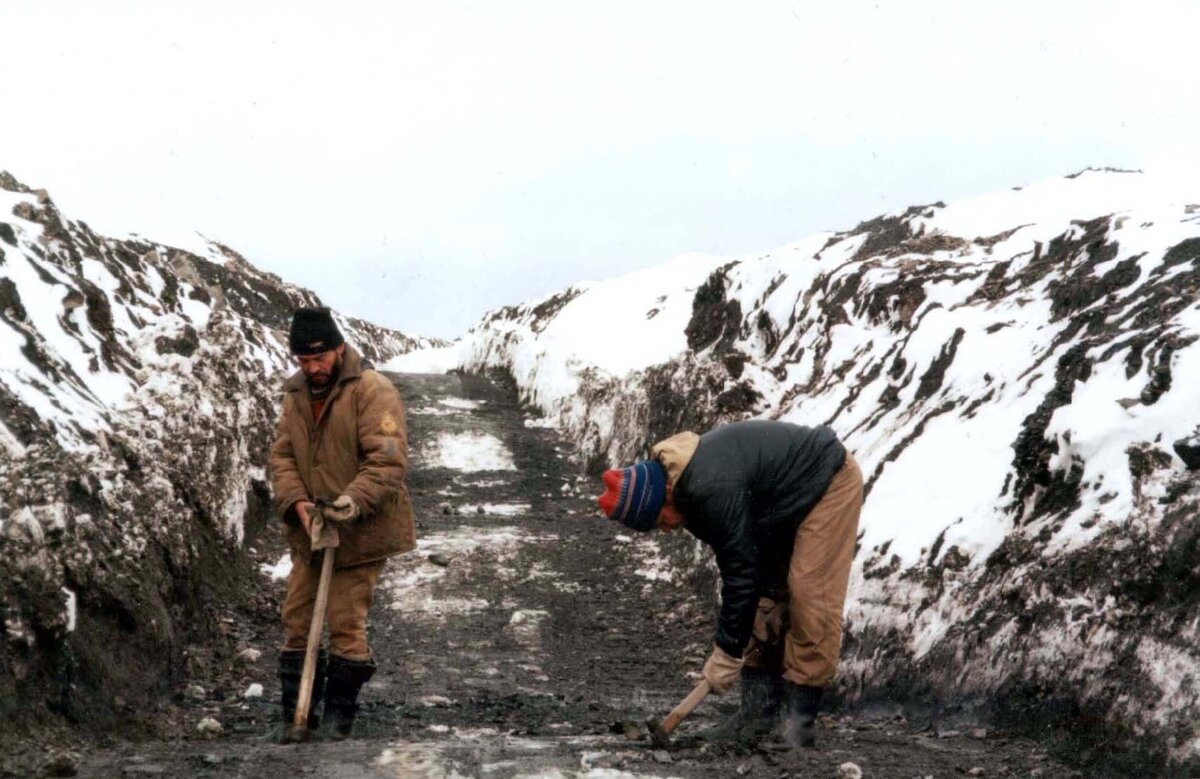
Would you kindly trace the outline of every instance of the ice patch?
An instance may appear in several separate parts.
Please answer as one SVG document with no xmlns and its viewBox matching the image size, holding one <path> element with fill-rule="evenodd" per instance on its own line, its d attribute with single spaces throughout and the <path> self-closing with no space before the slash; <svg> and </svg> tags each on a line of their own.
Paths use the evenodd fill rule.
<svg viewBox="0 0 1200 779">
<path fill-rule="evenodd" d="M 528 647 L 536 647 L 541 645 L 541 625 L 549 616 L 549 612 L 542 610 L 527 609 L 514 611 L 504 632 L 519 643 Z"/>
<path fill-rule="evenodd" d="M 508 485 L 509 482 L 503 479 L 485 479 L 474 481 L 459 481 L 462 487 L 481 488 L 488 488 Z"/>
<path fill-rule="evenodd" d="M 469 505 L 465 505 L 460 508 L 460 513 L 468 515 L 473 514 L 480 514 L 490 516 L 502 516 L 509 517 L 522 515 L 528 512 L 531 507 L 531 504 L 489 504 Z"/>
<path fill-rule="evenodd" d="M 439 404 L 448 408 L 468 411 L 475 410 L 484 405 L 484 401 L 479 401 L 453 397 L 446 397 L 438 400 Z"/>
<path fill-rule="evenodd" d="M 470 779 L 471 773 L 459 773 L 459 764 L 448 761 L 438 744 L 413 743 L 386 748 L 375 761 L 376 766 L 394 768 L 397 777 L 426 777 L 440 779 Z"/>
<path fill-rule="evenodd" d="M 67 632 L 74 632 L 77 624 L 77 595 L 71 590 L 64 587 L 62 590 L 66 597 L 66 604 Z"/>
<path fill-rule="evenodd" d="M 401 556 L 385 573 L 378 587 L 391 599 L 386 608 L 402 611 L 406 615 L 442 618 L 454 614 L 466 614 L 486 608 L 490 605 L 485 599 L 441 596 L 435 592 L 435 585 L 450 574 L 460 572 L 471 564 L 463 559 L 477 552 L 487 552 L 489 564 L 502 562 L 510 556 L 518 544 L 542 541 L 548 537 L 531 535 L 511 526 L 503 526 L 487 529 L 463 528 L 418 539 L 417 555 Z M 448 565 L 438 565 L 427 560 L 433 554 L 450 561 Z"/>
<path fill-rule="evenodd" d="M 465 433 L 442 433 L 432 444 L 425 447 L 422 453 L 425 467 L 440 467 L 469 472 L 516 470 L 512 455 L 499 438 L 485 433 L 463 432 Z"/>
<path fill-rule="evenodd" d="M 436 416 L 440 417 L 449 416 L 462 413 L 456 410 L 446 409 L 435 406 L 423 406 L 425 407 L 411 408 L 407 410 L 410 415 L 426 416 Z"/>
<path fill-rule="evenodd" d="M 290 554 L 285 554 L 278 562 L 273 565 L 265 563 L 260 564 L 260 570 L 273 580 L 282 580 L 287 578 L 290 574 L 292 567 L 292 562 Z"/>
<path fill-rule="evenodd" d="M 382 365 L 381 370 L 402 373 L 420 373 L 443 374 L 454 370 L 460 366 L 460 346 L 457 342 L 446 347 L 421 349 L 412 351 L 393 358 Z"/>
</svg>

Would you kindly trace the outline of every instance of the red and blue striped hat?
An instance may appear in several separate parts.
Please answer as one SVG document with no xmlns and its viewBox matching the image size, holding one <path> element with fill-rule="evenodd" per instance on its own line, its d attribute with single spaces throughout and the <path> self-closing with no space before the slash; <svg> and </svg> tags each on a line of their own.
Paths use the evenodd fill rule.
<svg viewBox="0 0 1200 779">
<path fill-rule="evenodd" d="M 619 521 L 629 528 L 643 532 L 651 530 L 655 524 L 666 497 L 666 474 L 660 463 L 653 459 L 636 463 L 626 468 L 607 470 L 602 477 L 606 491 L 596 499 L 600 509 L 611 519 Z"/>
</svg>

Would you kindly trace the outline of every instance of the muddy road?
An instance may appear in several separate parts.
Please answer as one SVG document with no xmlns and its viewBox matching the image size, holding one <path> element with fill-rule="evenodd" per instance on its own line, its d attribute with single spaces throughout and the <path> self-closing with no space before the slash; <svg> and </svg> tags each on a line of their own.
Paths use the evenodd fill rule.
<svg viewBox="0 0 1200 779">
<path fill-rule="evenodd" d="M 1070 776 L 1074 774 L 1034 742 L 984 730 L 948 732 L 893 716 L 823 716 L 817 750 L 718 749 L 702 745 L 693 734 L 734 710 L 734 696 L 706 701 L 683 725 L 671 751 L 654 750 L 640 722 L 666 713 L 689 691 L 707 653 L 714 615 L 691 582 L 667 565 L 656 537 L 634 537 L 595 514 L 596 480 L 580 477 L 564 442 L 517 406 L 510 391 L 479 377 L 395 376 L 408 404 L 411 462 L 409 482 L 418 516 L 419 548 L 389 562 L 372 608 L 370 636 L 380 669 L 365 689 L 355 740 L 281 746 L 265 737 L 277 717 L 276 645 L 280 636 L 274 611 L 282 596 L 282 547 L 276 539 L 262 540 L 255 552 L 263 562 L 258 617 L 228 626 L 238 654 L 193 664 L 195 674 L 163 707 L 168 724 L 154 740 L 121 741 L 43 760 L 42 772 L 84 776 L 373 777 L 835 777 L 841 764 L 853 761 L 867 777 Z M 201 733 L 196 726 L 209 717 L 221 732 Z"/>
</svg>

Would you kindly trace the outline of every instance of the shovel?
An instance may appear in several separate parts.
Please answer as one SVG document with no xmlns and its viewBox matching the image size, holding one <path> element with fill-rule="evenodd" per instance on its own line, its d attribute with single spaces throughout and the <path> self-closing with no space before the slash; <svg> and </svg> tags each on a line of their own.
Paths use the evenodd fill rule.
<svg viewBox="0 0 1200 779">
<path fill-rule="evenodd" d="M 330 583 L 336 549 L 340 542 L 338 531 L 334 525 L 325 521 L 321 509 L 323 501 L 318 501 L 312 513 L 312 520 L 310 525 L 311 547 L 313 552 L 323 550 L 321 571 L 311 621 L 294 719 L 287 732 L 285 740 L 292 743 L 305 741 L 309 738 L 308 717 L 312 699 L 312 691 L 316 670 L 316 662 L 326 614 Z"/>
</svg>

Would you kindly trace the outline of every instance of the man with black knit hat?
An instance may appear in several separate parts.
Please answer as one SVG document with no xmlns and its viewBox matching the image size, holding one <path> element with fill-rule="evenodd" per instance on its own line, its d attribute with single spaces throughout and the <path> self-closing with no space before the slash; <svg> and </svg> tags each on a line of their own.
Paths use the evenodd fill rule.
<svg viewBox="0 0 1200 779">
<path fill-rule="evenodd" d="M 702 671 L 715 694 L 725 693 L 741 677 L 741 705 L 733 722 L 714 730 L 715 737 L 752 738 L 769 733 L 782 709 L 786 714 L 784 736 L 792 746 L 813 746 L 815 722 L 824 688 L 834 677 L 840 650 L 843 611 L 863 497 L 863 477 L 853 457 L 827 427 L 810 428 L 777 421 L 752 420 L 720 426 L 702 436 L 682 432 L 651 447 L 652 459 L 603 474 L 606 492 L 597 499 L 606 516 L 640 532 L 682 526 L 714 550 L 722 582 L 720 615 L 711 654 Z"/>
<path fill-rule="evenodd" d="M 293 564 L 282 609 L 284 641 L 280 656 L 281 699 L 284 725 L 292 721 L 297 701 L 303 661 L 323 554 L 311 552 L 310 530 L 315 501 L 323 500 L 322 517 L 335 522 L 340 536 L 328 599 L 329 652 L 321 651 L 309 714 L 310 728 L 318 727 L 317 709 L 323 694 L 325 723 L 335 737 L 349 736 L 358 710 L 358 693 L 376 669 L 366 635 L 366 619 L 376 584 L 387 557 L 416 548 L 413 515 L 404 481 L 407 464 L 406 424 L 402 401 L 395 386 L 345 343 L 328 307 L 295 310 L 288 342 L 299 370 L 286 382 L 282 410 L 270 456 L 272 486 L 276 506 L 284 521 Z"/>
</svg>

